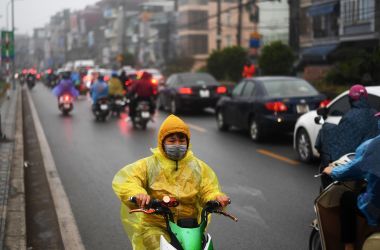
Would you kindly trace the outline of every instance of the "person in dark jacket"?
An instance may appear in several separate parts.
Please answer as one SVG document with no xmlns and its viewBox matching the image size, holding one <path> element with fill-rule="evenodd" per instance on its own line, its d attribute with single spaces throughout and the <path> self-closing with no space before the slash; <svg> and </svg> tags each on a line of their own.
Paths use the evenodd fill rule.
<svg viewBox="0 0 380 250">
<path fill-rule="evenodd" d="M 355 85 L 351 87 L 348 95 L 351 108 L 341 119 L 338 125 L 327 123 L 324 124 L 319 132 L 316 143 L 316 149 L 321 153 L 321 167 L 320 172 L 331 163 L 347 153 L 354 152 L 359 145 L 365 141 L 376 136 L 379 132 L 377 128 L 377 120 L 375 116 L 376 110 L 369 105 L 368 98 L 368 94 L 364 86 L 360 85 Z M 325 175 L 322 178 L 322 187 L 324 188 L 330 184 L 332 180 L 329 176 Z"/>
<path fill-rule="evenodd" d="M 133 119 L 135 115 L 136 106 L 139 101 L 145 101 L 149 102 L 151 115 L 155 114 L 154 113 L 155 108 L 154 101 L 154 89 L 152 83 L 152 76 L 151 74 L 147 72 L 143 72 L 138 80 L 133 81 L 132 85 L 129 90 L 128 93 L 130 97 L 129 111 L 129 115 L 131 119 Z"/>
</svg>

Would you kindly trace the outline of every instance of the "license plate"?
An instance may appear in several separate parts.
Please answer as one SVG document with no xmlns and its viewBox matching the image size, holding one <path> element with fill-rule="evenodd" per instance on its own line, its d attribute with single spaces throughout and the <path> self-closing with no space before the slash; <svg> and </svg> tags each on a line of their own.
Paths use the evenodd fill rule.
<svg viewBox="0 0 380 250">
<path fill-rule="evenodd" d="M 296 106 L 297 112 L 298 113 L 305 113 L 309 111 L 309 106 L 305 104 L 300 104 L 302 105 L 298 105 Z"/>
<path fill-rule="evenodd" d="M 65 103 L 64 106 L 65 109 L 69 109 L 70 108 L 70 104 L 69 103 Z"/>
<path fill-rule="evenodd" d="M 108 105 L 106 104 L 102 104 L 101 106 L 100 104 L 100 109 L 103 110 L 107 110 L 108 109 Z"/>
<path fill-rule="evenodd" d="M 200 90 L 199 95 L 200 93 L 200 97 L 205 98 L 210 97 L 210 91 L 208 90 Z"/>
<path fill-rule="evenodd" d="M 141 115 L 142 117 L 143 118 L 149 118 L 150 117 L 150 113 L 145 111 L 144 112 L 143 111 Z"/>
</svg>

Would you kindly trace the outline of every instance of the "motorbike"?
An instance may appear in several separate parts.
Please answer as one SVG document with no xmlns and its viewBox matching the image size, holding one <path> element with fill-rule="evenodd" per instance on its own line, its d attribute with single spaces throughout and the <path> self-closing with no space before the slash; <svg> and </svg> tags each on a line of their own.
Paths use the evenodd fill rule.
<svg viewBox="0 0 380 250">
<path fill-rule="evenodd" d="M 127 102 L 126 98 L 124 96 L 120 95 L 117 95 L 110 98 L 111 102 L 111 108 L 112 114 L 116 116 L 116 117 L 120 117 L 120 113 L 124 112 Z"/>
<path fill-rule="evenodd" d="M 205 230 L 208 223 L 208 215 L 212 213 L 221 214 L 237 222 L 237 218 L 222 210 L 221 204 L 217 201 L 208 201 L 202 211 L 201 216 L 201 220 L 199 224 L 197 218 L 190 218 L 180 219 L 175 223 L 172 211 L 170 209 L 171 207 L 175 207 L 179 205 L 179 203 L 174 197 L 164 196 L 162 200 L 153 199 L 147 207 L 129 210 L 132 213 L 141 212 L 147 214 L 156 214 L 164 217 L 166 225 L 166 229 L 170 237 L 170 243 L 161 234 L 160 241 L 160 250 L 214 250 L 212 239 L 210 235 L 205 233 Z M 129 200 L 136 204 L 136 198 L 132 196 Z"/>
<path fill-rule="evenodd" d="M 309 240 L 309 250 L 344 250 L 344 244 L 340 242 L 340 199 L 344 192 L 350 191 L 358 194 L 365 186 L 365 181 L 347 181 L 343 182 L 335 181 L 322 191 L 316 199 L 314 204 L 314 208 L 317 218 L 312 223 L 312 231 Z M 355 249 L 370 250 L 380 249 L 380 228 L 374 228 L 367 225 L 365 218 L 357 214 L 357 239 L 355 243 Z M 354 153 L 349 153 L 330 164 L 335 167 L 345 164 L 354 159 L 355 155 Z M 320 177 L 324 174 L 319 174 L 314 177 Z"/>
<path fill-rule="evenodd" d="M 148 101 L 138 101 L 136 107 L 135 113 L 135 117 L 132 119 L 133 127 L 136 128 L 139 126 L 140 127 L 145 130 L 147 126 L 147 124 L 151 118 L 150 109 L 150 105 Z"/>
<path fill-rule="evenodd" d="M 35 83 L 36 79 L 34 75 L 30 74 L 26 77 L 26 82 L 29 89 L 32 89 L 35 85 Z"/>
<path fill-rule="evenodd" d="M 73 101 L 74 101 L 72 96 L 68 94 L 64 94 L 60 96 L 58 102 L 58 106 L 63 115 L 67 115 L 72 111 L 74 106 L 73 105 Z"/>
<path fill-rule="evenodd" d="M 95 119 L 98 121 L 106 121 L 107 118 L 110 113 L 110 107 L 108 98 L 99 98 L 95 104 L 95 105 L 93 109 L 93 114 L 95 115 Z"/>
</svg>

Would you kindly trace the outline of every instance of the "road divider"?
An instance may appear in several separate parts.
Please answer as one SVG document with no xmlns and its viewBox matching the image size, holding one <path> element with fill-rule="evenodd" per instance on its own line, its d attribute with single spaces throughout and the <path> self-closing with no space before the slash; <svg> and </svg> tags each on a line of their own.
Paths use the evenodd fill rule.
<svg viewBox="0 0 380 250">
<path fill-rule="evenodd" d="M 278 160 L 281 161 L 285 162 L 292 165 L 299 165 L 299 162 L 288 158 L 277 154 L 267 150 L 261 149 L 257 150 L 258 153 L 265 155 Z"/>
</svg>

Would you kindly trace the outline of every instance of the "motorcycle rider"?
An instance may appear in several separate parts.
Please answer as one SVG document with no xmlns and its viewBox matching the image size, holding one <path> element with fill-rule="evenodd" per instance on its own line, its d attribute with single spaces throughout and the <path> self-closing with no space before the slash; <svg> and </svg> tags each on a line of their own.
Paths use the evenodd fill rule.
<svg viewBox="0 0 380 250">
<path fill-rule="evenodd" d="M 111 78 L 109 82 L 109 97 L 112 98 L 115 96 L 123 96 L 124 92 L 124 89 L 122 84 L 118 77 L 118 75 L 116 71 L 113 71 L 111 75 Z"/>
<path fill-rule="evenodd" d="M 367 182 L 366 190 L 357 196 L 352 192 L 349 191 L 342 194 L 340 203 L 341 207 L 341 240 L 345 245 L 345 250 L 354 250 L 354 243 L 356 239 L 356 214 L 358 213 L 366 218 L 366 220 L 369 226 L 378 226 L 380 222 L 380 138 L 380 134 L 374 138 L 368 140 L 361 144 L 356 150 L 354 160 L 344 165 L 340 166 L 334 168 L 330 166 L 326 167 L 323 172 L 329 175 L 335 180 L 343 181 L 346 180 L 361 180 L 365 179 Z M 376 114 L 378 118 L 378 128 L 380 131 L 380 113 Z"/>
<path fill-rule="evenodd" d="M 68 94 L 74 98 L 78 97 L 79 93 L 71 79 L 71 72 L 69 71 L 64 71 L 66 72 L 62 72 L 62 78 L 57 85 L 57 86 L 54 87 L 52 91 L 55 96 L 59 99 L 59 97 L 65 94 Z"/>
<path fill-rule="evenodd" d="M 150 73 L 144 71 L 138 80 L 133 81 L 132 85 L 129 90 L 128 94 L 130 98 L 129 111 L 129 116 L 132 121 L 135 116 L 135 112 L 137 105 L 138 101 L 147 101 L 149 104 L 151 116 L 153 117 L 154 112 L 155 108 L 154 103 L 153 97 L 154 99 L 154 89 L 151 82 L 152 76 Z"/>
<path fill-rule="evenodd" d="M 320 172 L 323 172 L 323 168 L 327 166 L 331 162 L 335 161 L 345 154 L 352 152 L 363 142 L 368 139 L 372 138 L 377 135 L 377 121 L 373 114 L 376 114 L 376 110 L 371 107 L 368 101 L 368 93 L 364 86 L 358 84 L 351 87 L 349 91 L 348 97 L 351 109 L 343 116 L 338 125 L 327 123 L 323 124 L 322 128 L 317 136 L 315 148 L 320 152 L 321 158 L 321 167 Z M 323 189 L 327 186 L 332 183 L 332 179 L 328 176 L 324 175 L 321 180 Z"/>
<path fill-rule="evenodd" d="M 108 98 L 108 91 L 109 91 L 107 83 L 104 80 L 104 76 L 100 74 L 97 72 L 95 72 L 94 75 L 96 78 L 96 79 L 95 83 L 92 84 L 90 89 L 90 93 L 92 100 L 93 103 L 92 106 L 93 111 L 96 111 L 98 109 L 97 105 L 97 101 L 102 98 Z"/>
<path fill-rule="evenodd" d="M 160 248 L 160 236 L 162 235 L 168 240 L 170 239 L 165 229 L 165 222 L 163 218 L 154 216 L 144 216 L 144 214 L 129 214 L 128 211 L 135 206 L 129 202 L 129 197 L 135 196 L 139 207 L 143 208 L 152 198 L 161 199 L 166 195 L 174 197 L 180 202 L 179 206 L 173 209 L 175 220 L 183 218 L 199 218 L 201 210 L 205 203 L 211 200 L 216 200 L 220 202 L 223 207 L 228 204 L 229 198 L 221 191 L 216 174 L 208 165 L 196 157 L 191 150 L 190 141 L 190 131 L 188 125 L 175 115 L 169 115 L 161 126 L 158 135 L 158 147 L 152 150 L 153 155 L 130 164 L 121 169 L 115 176 L 112 183 L 114 191 L 121 201 L 121 218 L 134 250 L 145 250 L 143 249 L 155 250 Z"/>
</svg>

